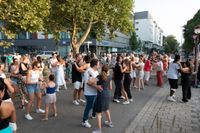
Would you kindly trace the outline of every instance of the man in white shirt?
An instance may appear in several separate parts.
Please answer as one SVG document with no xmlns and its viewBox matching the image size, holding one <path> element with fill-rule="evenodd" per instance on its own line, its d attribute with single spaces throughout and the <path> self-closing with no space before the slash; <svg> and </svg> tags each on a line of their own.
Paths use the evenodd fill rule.
<svg viewBox="0 0 200 133">
<path fill-rule="evenodd" d="M 97 80 L 96 79 L 96 78 L 99 74 L 98 70 L 99 66 L 99 62 L 98 59 L 92 59 L 90 63 L 90 68 L 88 68 L 84 74 L 84 84 L 85 82 L 84 90 L 84 94 L 86 98 L 86 104 L 84 112 L 83 117 L 82 125 L 85 127 L 90 128 L 91 126 L 89 122 L 88 121 L 90 111 L 93 107 L 96 99 L 97 94 L 97 90 L 102 91 L 102 88 L 101 87 L 96 85 Z"/>
</svg>

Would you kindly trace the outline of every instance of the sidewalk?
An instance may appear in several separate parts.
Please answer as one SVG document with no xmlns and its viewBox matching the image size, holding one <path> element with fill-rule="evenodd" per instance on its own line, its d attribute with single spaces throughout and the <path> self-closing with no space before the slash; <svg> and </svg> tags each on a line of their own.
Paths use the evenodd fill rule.
<svg viewBox="0 0 200 133">
<path fill-rule="evenodd" d="M 176 102 L 171 102 L 167 101 L 167 97 L 169 93 L 169 86 L 167 83 L 164 88 L 159 90 L 147 103 L 140 112 L 137 116 L 130 124 L 127 128 L 126 127 L 125 133 L 199 133 L 200 131 L 200 89 L 197 89 L 193 88 L 192 91 L 192 96 L 191 100 L 187 103 L 182 103 L 182 92 L 181 85 L 179 88 L 176 93 Z"/>
</svg>

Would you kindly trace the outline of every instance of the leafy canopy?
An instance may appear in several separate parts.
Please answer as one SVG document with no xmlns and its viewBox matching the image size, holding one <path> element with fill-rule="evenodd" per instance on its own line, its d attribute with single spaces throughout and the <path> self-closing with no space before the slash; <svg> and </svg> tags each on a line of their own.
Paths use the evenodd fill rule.
<svg viewBox="0 0 200 133">
<path fill-rule="evenodd" d="M 170 35 L 166 37 L 165 40 L 164 45 L 165 43 L 164 47 L 166 52 L 169 53 L 176 52 L 178 50 L 179 44 L 175 37 L 176 36 Z"/>
</svg>

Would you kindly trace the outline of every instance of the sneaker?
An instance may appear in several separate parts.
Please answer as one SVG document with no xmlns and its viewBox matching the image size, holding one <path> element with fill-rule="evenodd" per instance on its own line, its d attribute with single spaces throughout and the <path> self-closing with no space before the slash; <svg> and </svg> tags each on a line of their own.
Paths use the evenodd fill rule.
<svg viewBox="0 0 200 133">
<path fill-rule="evenodd" d="M 113 127 L 115 126 L 112 124 L 112 122 L 105 121 L 104 124 L 107 126 L 112 128 Z"/>
<path fill-rule="evenodd" d="M 82 126 L 87 128 L 91 128 L 92 127 L 90 123 L 87 121 L 83 122 L 82 121 Z"/>
<path fill-rule="evenodd" d="M 74 105 L 79 105 L 79 104 L 75 99 L 73 102 Z"/>
<path fill-rule="evenodd" d="M 121 102 L 117 99 L 113 99 L 113 102 L 119 103 Z"/>
<path fill-rule="evenodd" d="M 78 99 L 77 101 L 79 102 L 86 103 L 86 101 L 82 99 Z"/>
<path fill-rule="evenodd" d="M 45 111 L 41 109 L 36 109 L 36 113 L 45 113 Z"/>
<path fill-rule="evenodd" d="M 127 105 L 131 103 L 129 101 L 125 101 L 121 104 Z"/>
<path fill-rule="evenodd" d="M 28 120 L 33 120 L 33 119 L 30 114 L 25 114 L 25 118 Z"/>
<path fill-rule="evenodd" d="M 175 98 L 176 97 L 175 93 L 173 96 L 172 94 L 172 98 Z"/>
<path fill-rule="evenodd" d="M 101 131 L 97 130 L 93 131 L 91 132 L 93 133 L 103 133 Z"/>
<path fill-rule="evenodd" d="M 123 96 L 119 97 L 119 99 L 126 99 L 124 98 L 126 97 Z"/>
<path fill-rule="evenodd" d="M 168 101 L 175 102 L 177 101 L 171 96 L 169 96 L 168 99 Z"/>
<path fill-rule="evenodd" d="M 130 102 L 134 102 L 133 101 L 132 97 L 131 99 L 129 99 Z"/>
<path fill-rule="evenodd" d="M 96 118 L 96 116 L 92 116 L 89 118 L 94 119 Z"/>
</svg>

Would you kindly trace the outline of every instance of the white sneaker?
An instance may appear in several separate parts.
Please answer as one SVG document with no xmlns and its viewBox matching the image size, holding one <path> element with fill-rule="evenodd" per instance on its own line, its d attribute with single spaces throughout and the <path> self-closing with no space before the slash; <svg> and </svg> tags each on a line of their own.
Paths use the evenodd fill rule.
<svg viewBox="0 0 200 133">
<path fill-rule="evenodd" d="M 121 102 L 117 99 L 113 99 L 113 102 L 119 103 Z"/>
<path fill-rule="evenodd" d="M 90 123 L 87 121 L 83 122 L 82 121 L 82 126 L 86 127 L 87 128 L 91 128 L 92 127 Z"/>
<path fill-rule="evenodd" d="M 104 124 L 107 126 L 112 128 L 113 127 L 115 126 L 112 124 L 112 122 L 105 121 Z"/>
<path fill-rule="evenodd" d="M 28 120 L 33 120 L 33 119 L 30 114 L 25 114 L 25 118 Z"/>
<path fill-rule="evenodd" d="M 131 103 L 129 101 L 125 101 L 121 104 L 127 105 Z"/>
<path fill-rule="evenodd" d="M 172 98 L 176 98 L 176 97 L 175 93 L 173 96 L 172 94 Z"/>
<path fill-rule="evenodd" d="M 36 113 L 45 113 L 45 111 L 41 109 L 36 109 Z"/>
<path fill-rule="evenodd" d="M 131 99 L 129 99 L 130 102 L 134 102 L 133 101 L 132 97 Z"/>
<path fill-rule="evenodd" d="M 169 96 L 167 100 L 172 102 L 176 102 L 176 100 L 171 96 Z"/>
<path fill-rule="evenodd" d="M 97 130 L 93 131 L 91 132 L 93 133 L 103 133 L 101 131 Z"/>
<path fill-rule="evenodd" d="M 78 99 L 77 101 L 79 102 L 86 103 L 86 101 L 82 99 Z"/>
<path fill-rule="evenodd" d="M 79 104 L 75 99 L 73 102 L 74 105 L 79 105 Z"/>
</svg>

